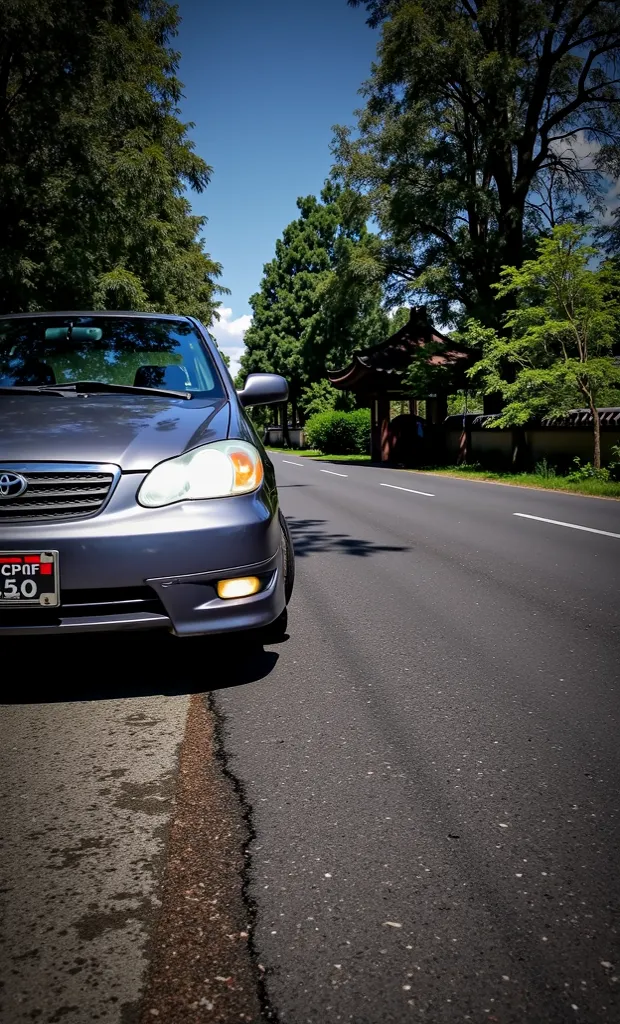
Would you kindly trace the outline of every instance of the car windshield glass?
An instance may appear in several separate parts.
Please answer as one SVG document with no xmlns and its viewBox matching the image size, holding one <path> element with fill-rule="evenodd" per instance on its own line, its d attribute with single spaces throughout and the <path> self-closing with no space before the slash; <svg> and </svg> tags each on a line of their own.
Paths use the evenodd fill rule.
<svg viewBox="0 0 620 1024">
<path fill-rule="evenodd" d="M 222 385 L 206 345 L 191 324 L 181 320 L 166 320 L 155 317 L 94 316 L 38 317 L 0 320 L 0 386 L 60 385 L 78 381 L 96 381 L 109 384 L 178 391 L 200 396 L 219 397 L 223 395 Z"/>
</svg>

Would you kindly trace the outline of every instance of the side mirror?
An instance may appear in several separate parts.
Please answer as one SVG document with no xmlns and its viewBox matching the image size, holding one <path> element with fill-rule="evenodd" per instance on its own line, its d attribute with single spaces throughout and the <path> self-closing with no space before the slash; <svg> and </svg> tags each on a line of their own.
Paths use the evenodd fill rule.
<svg viewBox="0 0 620 1024">
<path fill-rule="evenodd" d="M 282 403 L 288 400 L 288 383 L 282 376 L 269 373 L 258 373 L 249 375 L 242 391 L 237 392 L 240 403 L 245 407 Z"/>
</svg>

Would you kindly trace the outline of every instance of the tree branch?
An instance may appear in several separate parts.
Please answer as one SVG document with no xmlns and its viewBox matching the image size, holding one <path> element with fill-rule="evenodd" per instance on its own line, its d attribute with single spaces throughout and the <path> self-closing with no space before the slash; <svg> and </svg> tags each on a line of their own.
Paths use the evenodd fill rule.
<svg viewBox="0 0 620 1024">
<path fill-rule="evenodd" d="M 577 85 L 577 93 L 574 99 L 558 110 L 541 125 L 539 131 L 541 136 L 547 138 L 550 130 L 557 124 L 576 111 L 594 94 L 602 88 L 620 84 L 620 79 L 611 79 L 586 89 L 585 85 L 593 63 L 596 58 L 606 52 L 607 47 L 597 47 L 588 54 L 581 71 Z M 615 102 L 607 98 L 606 102 Z"/>
</svg>

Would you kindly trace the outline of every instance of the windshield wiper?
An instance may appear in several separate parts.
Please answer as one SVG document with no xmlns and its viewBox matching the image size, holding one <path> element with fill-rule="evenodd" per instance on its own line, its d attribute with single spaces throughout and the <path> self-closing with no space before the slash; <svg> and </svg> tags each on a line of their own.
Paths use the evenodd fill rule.
<svg viewBox="0 0 620 1024">
<path fill-rule="evenodd" d="M 65 393 L 116 393 L 137 394 L 150 396 L 160 395 L 188 400 L 193 398 L 192 393 L 172 389 L 144 387 L 132 385 L 125 385 L 88 380 L 52 385 L 44 385 L 34 389 L 37 393 L 41 391 L 47 391 Z"/>
<path fill-rule="evenodd" d="M 46 394 L 55 395 L 61 397 L 76 397 L 76 393 L 62 389 L 62 386 L 48 385 L 33 385 L 19 386 L 0 386 L 0 394 L 7 395 L 21 394 L 28 395 L 35 395 Z"/>
</svg>

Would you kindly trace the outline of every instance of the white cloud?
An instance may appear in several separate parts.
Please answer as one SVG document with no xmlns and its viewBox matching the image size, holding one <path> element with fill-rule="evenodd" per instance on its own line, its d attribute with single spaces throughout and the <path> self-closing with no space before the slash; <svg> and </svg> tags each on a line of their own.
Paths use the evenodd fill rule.
<svg viewBox="0 0 620 1024">
<path fill-rule="evenodd" d="M 229 356 L 231 361 L 230 370 L 234 378 L 239 369 L 239 362 L 244 350 L 243 341 L 245 333 L 251 324 L 253 318 L 248 314 L 233 318 L 233 312 L 232 308 L 220 305 L 218 309 L 220 320 L 214 319 L 210 327 L 210 331 L 217 341 L 219 348 Z"/>
<path fill-rule="evenodd" d="M 585 169 L 594 169 L 595 165 L 595 158 L 601 147 L 600 143 L 595 140 L 589 140 L 583 130 L 577 130 L 573 135 L 553 144 L 551 148 L 565 156 L 574 159 L 577 164 Z"/>
<path fill-rule="evenodd" d="M 600 223 L 605 226 L 610 226 L 617 222 L 613 214 L 620 204 L 620 182 L 616 182 L 611 185 L 608 193 L 605 199 L 605 204 L 602 217 Z"/>
</svg>

